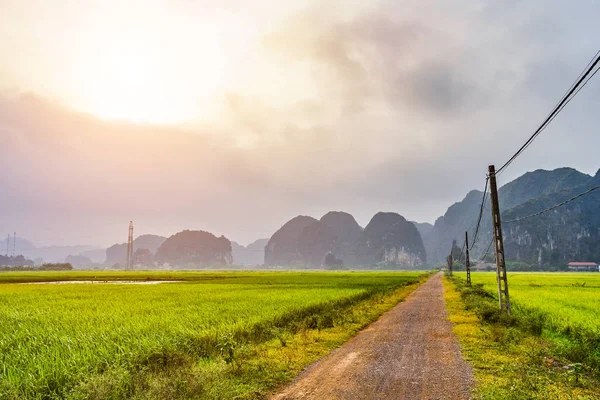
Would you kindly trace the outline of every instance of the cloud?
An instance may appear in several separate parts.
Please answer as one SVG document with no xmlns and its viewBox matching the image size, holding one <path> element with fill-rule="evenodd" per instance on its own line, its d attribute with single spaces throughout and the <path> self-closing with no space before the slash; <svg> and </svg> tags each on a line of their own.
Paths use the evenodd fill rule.
<svg viewBox="0 0 600 400">
<path fill-rule="evenodd" d="M 600 32 L 593 19 L 599 6 L 585 2 L 577 26 L 560 22 L 576 13 L 567 5 L 547 5 L 540 2 L 469 2 L 449 4 L 433 0 L 401 2 L 381 1 L 344 12 L 347 3 L 309 6 L 299 11 L 279 12 L 256 48 L 250 48 L 245 65 L 236 66 L 247 82 L 230 86 L 223 96 L 223 111 L 214 125 L 183 128 L 110 122 L 72 111 L 60 104 L 36 95 L 0 94 L 0 171 L 0 182 L 6 194 L 1 200 L 0 220 L 22 232 L 29 228 L 32 240 L 45 241 L 60 226 L 62 239 L 75 243 L 88 231 L 90 239 L 108 244 L 131 218 L 143 223 L 147 232 L 166 234 L 185 228 L 207 229 L 243 242 L 270 235 L 289 218 L 299 214 L 320 215 L 331 209 L 350 211 L 364 225 L 377 210 L 397 211 L 412 220 L 432 221 L 472 188 L 482 189 L 488 164 L 504 162 L 541 121 L 596 50 L 593 40 Z M 571 165 L 592 174 L 597 168 L 595 128 L 598 124 L 596 82 L 592 82 L 538 141 L 502 178 L 507 180 L 531 169 Z"/>
</svg>

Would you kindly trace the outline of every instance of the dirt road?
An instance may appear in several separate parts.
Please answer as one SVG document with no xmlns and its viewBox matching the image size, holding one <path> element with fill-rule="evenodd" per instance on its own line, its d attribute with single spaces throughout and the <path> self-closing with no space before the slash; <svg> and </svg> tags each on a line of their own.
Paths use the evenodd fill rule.
<svg viewBox="0 0 600 400">
<path fill-rule="evenodd" d="M 472 380 L 471 368 L 462 360 L 458 342 L 452 331 L 452 325 L 447 319 L 440 273 L 431 278 L 408 297 L 405 302 L 401 303 L 344 345 L 310 367 L 280 393 L 272 397 L 273 400 L 294 399 L 448 399 L 468 399 Z"/>
</svg>

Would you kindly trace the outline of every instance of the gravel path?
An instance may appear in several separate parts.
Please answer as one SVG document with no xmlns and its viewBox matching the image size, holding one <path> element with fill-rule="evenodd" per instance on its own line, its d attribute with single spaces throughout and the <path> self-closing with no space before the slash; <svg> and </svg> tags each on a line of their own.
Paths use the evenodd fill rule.
<svg viewBox="0 0 600 400">
<path fill-rule="evenodd" d="M 308 368 L 289 386 L 280 393 L 273 396 L 272 400 L 295 399 L 459 399 L 468 399 L 473 382 L 471 369 L 461 358 L 459 343 L 452 331 L 452 324 L 447 319 L 441 274 L 433 276 L 406 299 L 341 347 Z"/>
</svg>

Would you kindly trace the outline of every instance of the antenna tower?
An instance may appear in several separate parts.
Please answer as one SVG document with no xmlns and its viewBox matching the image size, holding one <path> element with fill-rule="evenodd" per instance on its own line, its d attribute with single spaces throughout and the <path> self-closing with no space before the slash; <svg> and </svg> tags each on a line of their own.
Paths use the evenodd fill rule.
<svg viewBox="0 0 600 400">
<path fill-rule="evenodd" d="M 126 264 L 127 269 L 132 269 L 133 265 L 133 234 L 134 230 L 133 221 L 130 221 L 129 228 L 128 242 L 127 249 L 127 262 L 126 260 L 127 266 Z"/>
<path fill-rule="evenodd" d="M 15 257 L 16 251 L 16 232 L 14 232 L 13 247 L 13 257 Z"/>
</svg>

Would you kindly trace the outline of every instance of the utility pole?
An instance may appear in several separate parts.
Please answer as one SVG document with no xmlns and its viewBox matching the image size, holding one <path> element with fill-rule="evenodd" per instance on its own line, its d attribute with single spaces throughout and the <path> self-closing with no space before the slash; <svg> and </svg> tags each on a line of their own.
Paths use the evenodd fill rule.
<svg viewBox="0 0 600 400">
<path fill-rule="evenodd" d="M 499 205 L 495 169 L 494 165 L 490 165 L 489 168 L 490 192 L 492 205 L 492 214 L 494 234 L 494 239 L 496 258 L 496 272 L 500 310 L 510 314 L 510 303 L 508 285 L 505 262 L 503 242 L 503 237 L 501 223 L 500 209 Z"/>
<path fill-rule="evenodd" d="M 128 243 L 127 247 L 126 264 L 126 268 L 128 269 L 132 269 L 133 265 L 133 231 L 134 233 L 133 221 L 130 221 L 129 228 Z"/>
<path fill-rule="evenodd" d="M 448 273 L 451 277 L 452 276 L 453 270 L 453 261 L 452 254 L 450 253 L 447 258 L 447 263 Z"/>
<path fill-rule="evenodd" d="M 466 230 L 465 235 L 465 267 L 467 275 L 467 285 L 471 287 L 471 272 L 470 267 L 469 248 L 468 233 Z"/>
</svg>

